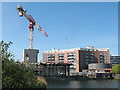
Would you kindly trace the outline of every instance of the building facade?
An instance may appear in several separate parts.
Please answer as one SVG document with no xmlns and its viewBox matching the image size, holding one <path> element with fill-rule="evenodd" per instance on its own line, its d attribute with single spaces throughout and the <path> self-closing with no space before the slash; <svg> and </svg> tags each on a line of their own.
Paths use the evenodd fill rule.
<svg viewBox="0 0 120 90">
<path fill-rule="evenodd" d="M 71 62 L 73 65 L 70 66 L 71 70 L 71 72 L 79 72 L 83 70 L 83 69 L 87 69 L 88 68 L 88 64 L 93 63 L 110 63 L 110 55 L 109 50 L 108 48 L 98 49 L 100 48 L 95 48 L 92 46 L 88 46 L 85 48 L 81 48 L 67 49 L 61 50 L 57 49 L 53 49 L 50 51 L 45 51 L 43 54 L 43 63 L 48 63 L 46 62 L 52 63 L 65 62 L 63 63 Z"/>
<path fill-rule="evenodd" d="M 101 78 L 105 78 L 112 77 L 112 64 L 108 63 L 95 63 L 91 64 L 88 64 L 88 69 L 86 70 L 82 70 L 82 74 L 83 76 L 87 76 L 91 78 L 96 78 L 100 77 Z"/>
<path fill-rule="evenodd" d="M 111 55 L 110 58 L 110 62 L 112 65 L 119 64 L 120 64 L 120 55 Z"/>
</svg>

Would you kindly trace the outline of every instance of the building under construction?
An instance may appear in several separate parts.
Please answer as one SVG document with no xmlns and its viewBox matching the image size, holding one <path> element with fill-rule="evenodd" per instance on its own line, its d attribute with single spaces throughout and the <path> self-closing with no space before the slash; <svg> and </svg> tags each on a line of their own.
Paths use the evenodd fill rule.
<svg viewBox="0 0 120 90">
<path fill-rule="evenodd" d="M 63 63 L 39 63 L 41 64 L 36 64 L 36 68 L 35 71 L 37 75 L 45 77 L 63 77 L 70 76 L 70 65 L 71 65 L 73 64 Z"/>
</svg>

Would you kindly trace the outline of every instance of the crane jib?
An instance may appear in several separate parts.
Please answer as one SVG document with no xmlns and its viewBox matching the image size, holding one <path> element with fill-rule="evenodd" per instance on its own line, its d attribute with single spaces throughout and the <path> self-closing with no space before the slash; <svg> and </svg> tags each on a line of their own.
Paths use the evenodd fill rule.
<svg viewBox="0 0 120 90">
<path fill-rule="evenodd" d="M 34 26 L 40 31 L 47 37 L 48 37 L 47 33 L 36 23 L 34 19 L 31 15 L 27 15 L 26 12 L 26 10 L 22 10 L 24 9 L 19 5 L 17 5 L 17 9 L 19 12 L 19 16 L 24 16 L 29 22 L 29 28 L 30 30 L 35 28 L 32 27 Z"/>
<path fill-rule="evenodd" d="M 24 15 L 29 21 L 33 23 L 33 25 L 35 25 L 35 21 L 33 17 L 31 15 L 27 15 L 25 12 Z"/>
<path fill-rule="evenodd" d="M 29 16 L 31 21 L 34 23 L 35 23 L 35 22 L 34 18 L 30 15 L 27 16 Z"/>
</svg>

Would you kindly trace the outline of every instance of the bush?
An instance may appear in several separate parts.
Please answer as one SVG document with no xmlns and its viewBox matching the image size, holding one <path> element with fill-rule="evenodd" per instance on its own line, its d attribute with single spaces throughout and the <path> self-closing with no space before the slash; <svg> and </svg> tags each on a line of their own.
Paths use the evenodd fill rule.
<svg viewBox="0 0 120 90">
<path fill-rule="evenodd" d="M 114 65 L 112 68 L 112 73 L 115 74 L 120 74 L 120 65 Z"/>
<path fill-rule="evenodd" d="M 2 52 L 0 54 L 2 58 L 2 88 L 46 88 L 46 84 L 47 85 L 45 80 L 43 79 L 38 79 L 38 78 L 34 73 L 34 72 L 28 69 L 25 65 L 26 64 L 20 64 L 20 62 L 18 62 L 16 63 L 14 59 L 13 60 L 14 54 L 10 52 L 8 52 L 8 50 L 9 46 L 13 43 L 11 42 L 7 43 L 9 44 L 5 43 L 4 42 L 3 40 L 0 44 L 2 46 L 2 50 L 1 50 Z"/>
</svg>

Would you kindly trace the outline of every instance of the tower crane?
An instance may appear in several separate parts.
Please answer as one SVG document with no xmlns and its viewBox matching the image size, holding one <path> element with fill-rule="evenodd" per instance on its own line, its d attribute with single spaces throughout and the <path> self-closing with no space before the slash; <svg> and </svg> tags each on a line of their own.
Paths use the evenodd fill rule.
<svg viewBox="0 0 120 90">
<path fill-rule="evenodd" d="M 48 37 L 47 33 L 39 26 L 31 15 L 27 15 L 26 12 L 26 10 L 22 10 L 24 9 L 19 5 L 17 5 L 17 10 L 19 11 L 19 15 L 20 17 L 24 16 L 29 22 L 29 29 L 28 34 L 29 32 L 28 37 L 28 47 L 29 49 L 33 49 L 33 45 L 34 33 L 34 26 L 40 31 L 47 37 Z"/>
<path fill-rule="evenodd" d="M 70 49 L 69 42 L 68 43 L 68 38 L 66 38 L 67 43 L 68 45 L 68 49 Z"/>
</svg>

